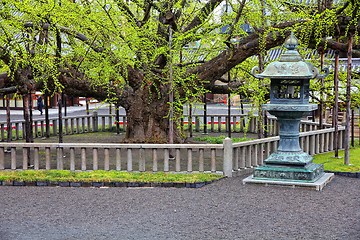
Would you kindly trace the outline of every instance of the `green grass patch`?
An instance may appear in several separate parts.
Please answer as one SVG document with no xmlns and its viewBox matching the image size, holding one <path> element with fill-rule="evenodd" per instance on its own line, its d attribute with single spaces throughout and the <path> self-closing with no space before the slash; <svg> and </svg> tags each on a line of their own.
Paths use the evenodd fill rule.
<svg viewBox="0 0 360 240">
<path fill-rule="evenodd" d="M 132 173 L 120 171 L 106 171 L 102 170 L 77 172 L 66 170 L 14 170 L 10 171 L 0 171 L 0 181 L 16 181 L 33 182 L 38 181 L 61 182 L 124 182 L 157 183 L 186 183 L 209 182 L 222 178 L 223 175 L 207 173 L 193 173 L 189 174 L 185 173 L 167 173 L 161 172 L 157 173 L 147 172 L 141 172 Z"/>
<path fill-rule="evenodd" d="M 228 136 L 224 136 L 222 135 L 220 136 L 208 136 L 194 137 L 193 139 L 196 141 L 205 142 L 213 144 L 222 144 L 224 139 Z M 242 142 L 252 140 L 251 138 L 241 137 L 243 138 L 231 138 L 233 142 Z"/>
<path fill-rule="evenodd" d="M 323 154 L 319 154 L 315 155 L 313 161 L 314 163 L 323 164 L 324 166 L 325 171 L 338 172 L 360 172 L 360 146 L 356 146 L 358 147 L 352 148 L 350 150 L 350 165 L 345 165 L 344 162 L 344 152 L 343 150 L 339 151 L 339 158 L 335 158 L 334 156 L 334 152 L 325 153 Z"/>
</svg>

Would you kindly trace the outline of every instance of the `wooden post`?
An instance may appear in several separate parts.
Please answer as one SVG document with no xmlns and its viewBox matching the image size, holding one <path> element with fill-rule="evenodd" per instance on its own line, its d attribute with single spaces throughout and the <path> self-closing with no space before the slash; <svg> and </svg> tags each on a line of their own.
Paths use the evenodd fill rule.
<svg viewBox="0 0 360 240">
<path fill-rule="evenodd" d="M 180 158 L 180 149 L 176 149 L 175 153 L 176 152 L 175 156 L 176 155 L 175 157 L 176 161 L 176 172 L 180 172 L 181 168 L 180 161 L 181 156 Z"/>
<path fill-rule="evenodd" d="M 67 116 L 67 98 L 65 94 L 63 93 L 62 92 L 62 97 L 64 109 L 64 116 Z"/>
<path fill-rule="evenodd" d="M 354 129 L 354 120 L 355 118 L 354 109 L 351 109 L 351 146 L 353 147 L 355 146 L 354 139 L 354 134 L 355 136 Z"/>
<path fill-rule="evenodd" d="M 24 128 L 25 126 L 24 134 L 25 132 L 25 138 L 26 142 L 31 142 L 30 139 L 30 132 L 32 131 L 31 127 L 32 128 L 30 120 L 29 111 L 29 94 L 24 94 L 23 97 L 23 104 L 24 108 L 23 109 L 25 125 Z"/>
<path fill-rule="evenodd" d="M 4 160 L 5 156 L 5 151 L 4 147 L 1 147 L 0 150 L 0 170 L 4 170 L 5 168 L 5 158 Z"/>
<path fill-rule="evenodd" d="M 145 165 L 146 167 L 145 156 L 145 151 L 142 147 L 140 150 L 139 148 L 139 156 L 140 154 L 139 161 L 139 171 L 141 172 L 145 172 L 146 168 Z"/>
<path fill-rule="evenodd" d="M 212 173 L 216 172 L 216 149 L 211 149 L 211 171 Z"/>
<path fill-rule="evenodd" d="M 15 147 L 11 147 L 11 168 L 12 170 L 16 170 L 17 166 L 17 160 L 16 153 L 16 149 Z"/>
<path fill-rule="evenodd" d="M 116 170 L 119 171 L 121 170 L 121 150 L 118 148 L 116 148 Z"/>
<path fill-rule="evenodd" d="M 193 135 L 192 122 L 192 105 L 193 104 L 189 103 L 189 107 L 188 120 L 188 125 L 190 137 L 194 136 Z"/>
<path fill-rule="evenodd" d="M 24 112 L 25 128 L 25 138 L 27 143 L 33 142 L 33 136 L 32 117 L 32 102 L 31 93 L 29 93 L 23 95 Z M 27 164 L 30 165 L 30 151 L 26 152 L 27 156 Z"/>
<path fill-rule="evenodd" d="M 169 144 L 173 144 L 174 142 L 174 106 L 173 104 L 174 100 L 173 81 L 173 75 L 172 56 L 172 26 L 170 23 L 168 28 L 169 30 L 169 83 L 169 90 L 170 88 L 169 97 L 170 108 L 169 119 L 169 130 L 168 134 L 169 134 L 168 138 L 169 140 Z"/>
<path fill-rule="evenodd" d="M 45 116 L 46 132 L 45 137 L 48 138 L 50 137 L 50 129 L 49 112 L 48 110 L 49 106 L 48 102 L 49 100 L 49 96 L 47 92 L 46 91 L 44 96 L 45 108 Z"/>
<path fill-rule="evenodd" d="M 39 147 L 34 147 L 34 168 L 35 170 L 39 170 Z"/>
<path fill-rule="evenodd" d="M 7 119 L 6 117 L 7 121 L 7 142 L 10 142 L 12 138 L 12 128 L 10 116 L 10 97 L 8 93 L 6 96 L 6 111 Z"/>
<path fill-rule="evenodd" d="M 320 129 L 323 129 L 323 110 L 324 102 L 323 97 L 324 99 L 323 92 L 324 82 L 324 78 L 321 78 L 321 83 L 320 98 L 319 115 L 319 125 Z M 323 70 L 324 60 L 324 52 L 322 49 L 320 52 L 320 60 L 321 70 Z"/>
<path fill-rule="evenodd" d="M 99 124 L 98 119 L 98 115 L 97 111 L 94 111 L 93 114 L 93 122 L 92 120 L 93 124 L 93 132 L 98 132 L 98 122 Z"/>
<path fill-rule="evenodd" d="M 86 114 L 89 115 L 89 100 L 87 96 L 85 99 L 85 104 L 86 102 L 85 106 L 86 104 Z"/>
<path fill-rule="evenodd" d="M 45 165 L 46 170 L 50 170 L 51 168 L 51 151 L 50 147 L 46 147 L 45 150 L 45 163 L 46 167 Z"/>
<path fill-rule="evenodd" d="M 116 115 L 116 134 L 120 134 L 120 113 L 119 106 L 120 105 L 116 104 L 116 111 L 115 109 Z M 123 122 L 123 125 L 125 125 L 125 122 Z"/>
<path fill-rule="evenodd" d="M 192 150 L 193 149 L 189 148 L 187 150 L 187 157 L 188 155 L 187 164 L 187 170 L 188 172 L 192 172 L 192 161 L 193 163 L 192 158 Z"/>
<path fill-rule="evenodd" d="M 86 164 L 87 166 L 86 153 L 86 148 L 81 148 L 81 170 L 84 171 L 87 169 L 87 168 Z"/>
<path fill-rule="evenodd" d="M 63 148 L 62 147 L 58 147 L 57 150 L 57 169 L 59 170 L 63 170 L 64 161 L 63 160 L 64 155 L 63 150 Z"/>
<path fill-rule="evenodd" d="M 28 165 L 29 163 L 28 158 L 28 154 L 29 148 L 23 148 L 23 164 L 22 169 L 26 170 L 27 168 L 28 170 Z"/>
<path fill-rule="evenodd" d="M 152 155 L 153 165 L 152 170 L 153 172 L 157 172 L 158 171 L 158 167 L 157 154 L 157 149 L 155 148 L 153 149 L 152 150 Z"/>
<path fill-rule="evenodd" d="M 239 168 L 241 169 L 245 169 L 246 167 L 245 161 L 246 155 L 246 147 L 242 147 L 237 151 L 240 151 L 239 158 Z M 270 144 L 268 143 L 267 145 L 269 146 Z"/>
<path fill-rule="evenodd" d="M 169 156 L 170 152 L 169 154 L 169 149 L 165 148 L 167 149 L 164 149 L 164 172 L 169 172 Z"/>
<path fill-rule="evenodd" d="M 203 122 L 204 120 L 204 134 L 207 134 L 207 105 L 206 92 L 203 97 L 204 109 Z"/>
<path fill-rule="evenodd" d="M 75 148 L 71 147 L 70 150 L 70 171 L 75 171 Z"/>
<path fill-rule="evenodd" d="M 128 172 L 132 172 L 133 171 L 132 160 L 132 150 L 133 149 L 129 148 L 127 150 L 127 170 Z"/>
<path fill-rule="evenodd" d="M 228 137 L 231 138 L 231 98 L 230 100 L 231 96 L 229 92 L 228 95 L 228 112 L 227 121 L 228 119 L 227 123 Z M 228 76 L 229 78 L 229 82 L 230 80 L 230 72 L 228 72 L 229 76 Z"/>
<path fill-rule="evenodd" d="M 199 172 L 204 172 L 204 149 L 199 149 Z"/>
<path fill-rule="evenodd" d="M 349 152 L 350 145 L 349 141 L 350 139 L 350 120 L 351 94 L 351 69 L 352 51 L 353 37 L 350 33 L 350 35 L 348 38 L 348 42 L 347 61 L 348 59 L 347 66 L 347 71 L 346 92 L 346 125 L 345 129 L 344 154 L 344 164 L 349 165 L 350 163 L 350 159 Z"/>
<path fill-rule="evenodd" d="M 335 63 L 334 82 L 334 102 L 335 102 L 333 110 L 333 124 L 335 129 L 334 134 L 334 157 L 337 158 L 339 157 L 339 144 L 338 137 L 339 133 L 338 128 L 338 104 L 339 98 L 338 94 L 339 74 L 339 53 L 337 50 L 335 53 Z"/>
<path fill-rule="evenodd" d="M 110 171 L 110 159 L 109 148 L 105 148 L 104 151 L 104 170 L 108 171 L 109 169 Z"/>
<path fill-rule="evenodd" d="M 93 170 L 98 170 L 98 150 L 97 148 L 93 148 Z"/>
<path fill-rule="evenodd" d="M 29 113 L 30 129 L 30 142 L 34 142 L 34 134 L 32 125 L 33 121 L 33 115 L 32 111 L 33 107 L 33 102 L 32 95 L 33 94 L 29 93 Z M 29 154 L 28 159 L 30 159 L 30 156 Z M 29 153 L 30 154 L 30 151 Z"/>
<path fill-rule="evenodd" d="M 58 100 L 58 110 L 59 132 L 59 143 L 63 143 L 63 130 L 62 113 L 62 101 L 60 97 Z"/>
<path fill-rule="evenodd" d="M 227 177 L 232 177 L 233 161 L 233 151 L 232 140 L 229 138 L 225 138 L 223 142 L 224 150 L 223 170 L 223 175 Z"/>
</svg>

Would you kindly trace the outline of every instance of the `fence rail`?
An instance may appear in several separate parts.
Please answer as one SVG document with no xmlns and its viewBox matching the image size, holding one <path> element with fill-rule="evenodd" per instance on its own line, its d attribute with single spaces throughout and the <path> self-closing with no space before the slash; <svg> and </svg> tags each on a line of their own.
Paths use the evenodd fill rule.
<svg viewBox="0 0 360 240">
<path fill-rule="evenodd" d="M 231 139 L 225 139 L 223 144 L 110 144 L 88 143 L 19 143 L 15 142 L 7 143 L 0 143 L 0 170 L 11 169 L 28 169 L 30 165 L 36 169 L 64 169 L 85 171 L 102 169 L 107 170 L 124 170 L 130 172 L 134 171 L 173 172 L 209 172 L 220 173 L 229 177 L 234 176 L 246 169 L 250 169 L 263 164 L 264 160 L 277 149 L 279 137 L 272 137 L 237 143 L 232 143 Z M 304 132 L 300 132 L 300 142 L 303 150 L 311 155 L 334 150 L 334 128 Z M 339 127 L 339 148 L 343 147 L 345 127 Z"/>
</svg>

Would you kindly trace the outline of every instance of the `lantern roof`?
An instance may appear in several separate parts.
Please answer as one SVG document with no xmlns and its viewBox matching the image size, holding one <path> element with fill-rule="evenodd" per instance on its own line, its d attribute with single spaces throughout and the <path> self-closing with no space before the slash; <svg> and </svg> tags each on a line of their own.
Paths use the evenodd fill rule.
<svg viewBox="0 0 360 240">
<path fill-rule="evenodd" d="M 254 67 L 252 70 L 252 74 L 257 78 L 284 79 L 309 79 L 314 78 L 320 76 L 317 68 L 316 68 L 310 63 L 304 61 L 302 57 L 299 53 L 297 49 L 298 45 L 298 40 L 293 33 L 285 40 L 284 45 L 287 50 L 282 54 L 279 61 L 271 62 L 265 69 L 262 73 L 257 74 L 255 73 L 258 69 L 258 67 Z"/>
</svg>

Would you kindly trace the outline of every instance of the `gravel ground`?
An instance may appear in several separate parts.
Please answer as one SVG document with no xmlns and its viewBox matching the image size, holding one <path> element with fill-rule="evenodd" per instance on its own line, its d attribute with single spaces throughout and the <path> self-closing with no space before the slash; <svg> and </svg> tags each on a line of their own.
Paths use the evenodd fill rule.
<svg viewBox="0 0 360 240">
<path fill-rule="evenodd" d="M 301 188 L 277 187 L 279 186 L 242 185 L 241 177 L 224 179 L 199 189 L 153 188 L 76 188 L 54 187 L 0 187 L 0 240 L 50 239 L 52 240 L 75 239 L 97 240 L 102 239 L 168 239 L 267 239 L 360 239 L 360 179 L 356 179 L 337 176 L 322 192 Z"/>
</svg>

